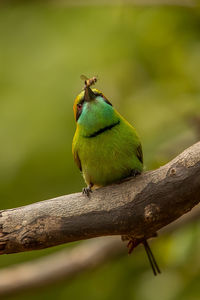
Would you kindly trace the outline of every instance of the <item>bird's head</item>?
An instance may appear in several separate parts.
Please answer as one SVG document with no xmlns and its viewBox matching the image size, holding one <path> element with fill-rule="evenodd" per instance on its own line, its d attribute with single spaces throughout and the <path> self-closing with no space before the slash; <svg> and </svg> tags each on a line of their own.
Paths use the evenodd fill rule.
<svg viewBox="0 0 200 300">
<path fill-rule="evenodd" d="M 86 134 L 89 134 L 104 127 L 112 124 L 116 117 L 113 106 L 109 101 L 103 94 L 103 93 L 96 89 L 91 89 L 90 86 L 85 86 L 84 90 L 76 97 L 73 108 L 74 112 L 75 119 L 78 125 L 84 130 Z"/>
<path fill-rule="evenodd" d="M 76 98 L 74 102 L 73 111 L 74 109 L 74 114 L 76 122 L 78 122 L 82 114 L 85 115 L 91 113 L 95 112 L 94 111 L 93 107 L 96 107 L 97 111 L 99 109 L 106 109 L 108 105 L 112 107 L 112 105 L 108 100 L 103 94 L 103 93 L 96 89 L 91 89 L 90 87 L 86 87 Z"/>
</svg>

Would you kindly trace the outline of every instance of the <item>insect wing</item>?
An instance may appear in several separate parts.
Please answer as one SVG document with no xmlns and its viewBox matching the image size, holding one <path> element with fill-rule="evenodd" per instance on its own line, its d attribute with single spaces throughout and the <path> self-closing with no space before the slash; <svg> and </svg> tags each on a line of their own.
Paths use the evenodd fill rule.
<svg viewBox="0 0 200 300">
<path fill-rule="evenodd" d="M 83 81 L 87 81 L 89 78 L 86 76 L 82 74 L 80 77 Z"/>
</svg>

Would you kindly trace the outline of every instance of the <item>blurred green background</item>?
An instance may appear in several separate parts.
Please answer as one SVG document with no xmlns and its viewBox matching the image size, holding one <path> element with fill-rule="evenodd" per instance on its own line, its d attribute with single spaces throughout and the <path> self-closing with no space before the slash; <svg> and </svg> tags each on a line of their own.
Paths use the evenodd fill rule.
<svg viewBox="0 0 200 300">
<path fill-rule="evenodd" d="M 71 146 L 75 125 L 72 109 L 74 99 L 84 85 L 80 78 L 81 73 L 90 76 L 98 75 L 99 79 L 97 86 L 121 113 L 138 129 L 142 142 L 146 169 L 157 168 L 200 139 L 200 9 L 193 7 L 131 6 L 121 4 L 108 6 L 102 5 L 85 5 L 69 6 L 66 2 L 27 2 L 0 4 L 0 198 L 1 209 L 20 206 L 65 194 L 80 191 L 84 184 L 83 180 L 72 159 Z M 43 299 L 87 299 L 116 300 L 125 298 L 130 299 L 153 300 L 200 299 L 200 255 L 199 224 L 192 224 L 166 237 L 162 237 L 152 243 L 153 250 L 164 273 L 157 278 L 153 277 L 144 252 L 137 249 L 132 256 L 123 257 L 117 261 L 108 263 L 97 270 L 84 274 L 70 282 L 57 284 L 25 295 L 13 296 L 12 299 Z M 0 257 L 0 266 L 3 267 L 38 257 L 71 245 L 64 245 L 50 249 Z"/>
</svg>

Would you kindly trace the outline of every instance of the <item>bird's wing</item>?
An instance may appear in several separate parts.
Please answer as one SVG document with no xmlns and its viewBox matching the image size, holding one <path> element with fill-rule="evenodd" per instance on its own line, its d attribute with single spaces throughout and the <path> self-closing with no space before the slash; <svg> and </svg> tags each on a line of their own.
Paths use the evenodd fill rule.
<svg viewBox="0 0 200 300">
<path fill-rule="evenodd" d="M 82 170 L 81 161 L 78 154 L 78 147 L 79 149 L 78 145 L 77 140 L 78 142 L 78 132 L 77 129 L 73 138 L 72 147 L 72 152 L 74 159 L 75 162 L 80 170 L 81 172 Z"/>
<path fill-rule="evenodd" d="M 82 168 L 80 159 L 78 153 L 76 138 L 76 135 L 75 135 L 73 140 L 72 147 L 72 151 L 74 159 L 75 162 L 80 170 L 81 172 L 82 170 Z"/>
<path fill-rule="evenodd" d="M 82 170 L 82 168 L 80 159 L 78 153 L 79 152 L 74 149 L 73 154 L 74 158 L 74 162 L 75 161 L 77 165 L 80 170 L 81 172 Z"/>
<path fill-rule="evenodd" d="M 142 147 L 140 143 L 139 146 L 137 148 L 137 156 L 141 163 L 143 163 L 143 156 Z"/>
</svg>

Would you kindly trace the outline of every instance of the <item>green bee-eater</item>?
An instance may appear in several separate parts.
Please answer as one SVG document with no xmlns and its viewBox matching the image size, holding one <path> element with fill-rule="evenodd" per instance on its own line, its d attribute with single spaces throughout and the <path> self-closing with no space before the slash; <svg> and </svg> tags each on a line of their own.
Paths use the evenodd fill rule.
<svg viewBox="0 0 200 300">
<path fill-rule="evenodd" d="M 101 92 L 96 89 L 92 89 L 89 87 L 97 81 L 95 77 L 85 81 L 85 88 L 76 98 L 73 106 L 75 118 L 77 125 L 75 134 L 73 139 L 72 150 L 75 161 L 82 173 L 88 188 L 83 188 L 83 193 L 89 195 L 93 188 L 104 186 L 117 182 L 127 177 L 136 175 L 141 173 L 143 169 L 143 157 L 141 143 L 134 127 L 127 122 L 114 108 L 110 102 Z M 144 245 L 155 275 L 156 271 L 160 272 L 150 249 L 145 239 Z"/>
</svg>

